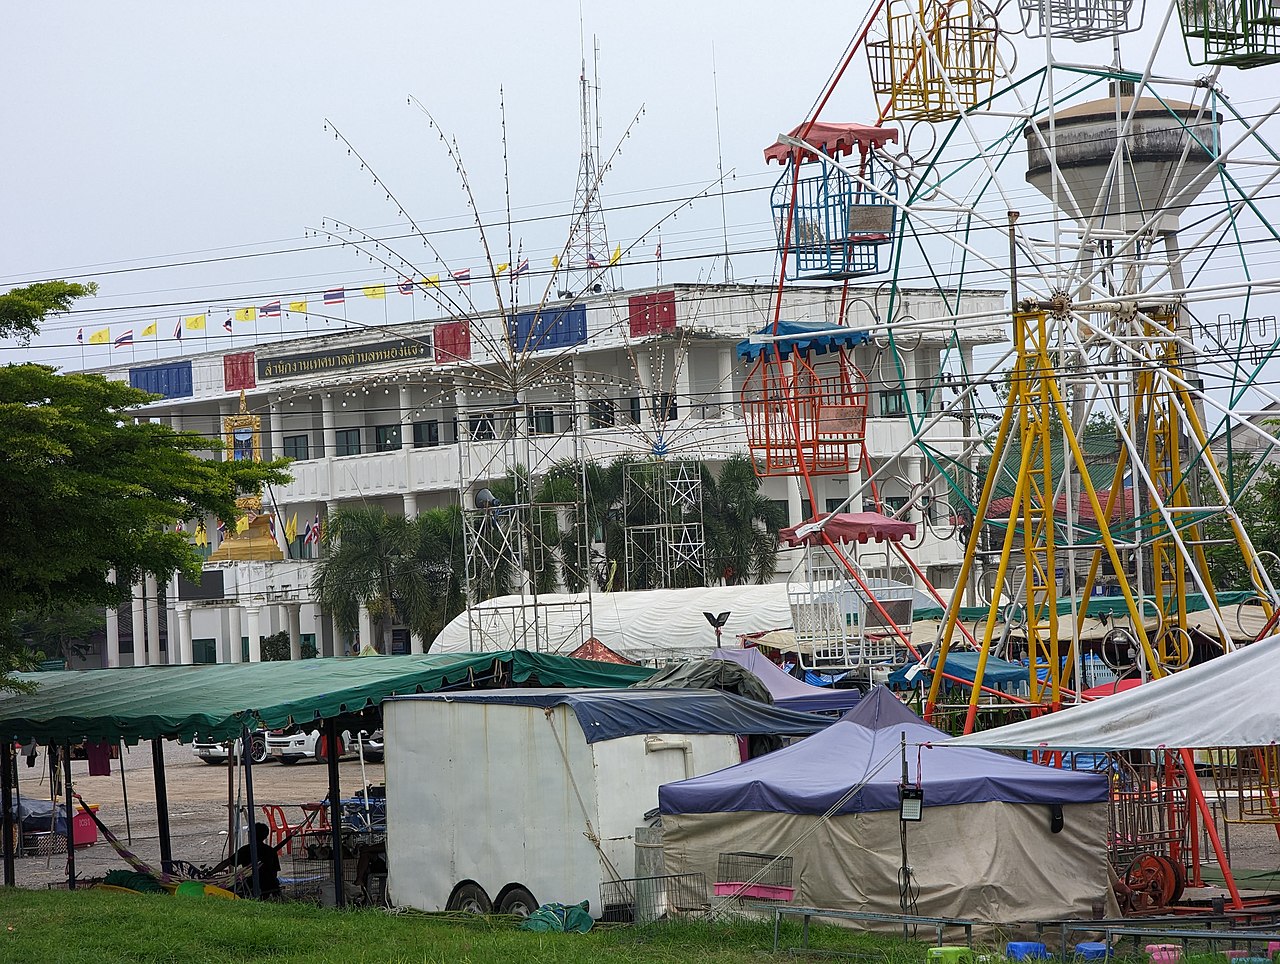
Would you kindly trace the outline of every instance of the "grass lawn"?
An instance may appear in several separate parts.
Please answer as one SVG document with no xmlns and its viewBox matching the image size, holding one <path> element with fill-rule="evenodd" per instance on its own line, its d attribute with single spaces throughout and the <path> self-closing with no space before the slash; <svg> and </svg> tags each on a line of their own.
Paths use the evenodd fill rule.
<svg viewBox="0 0 1280 964">
<path fill-rule="evenodd" d="M 10 889 L 0 892 L 0 961 L 28 964 L 142 962 L 193 964 L 200 962 L 297 962 L 301 964 L 362 964 L 376 962 L 439 962 L 443 964 L 549 962 L 617 962 L 621 964 L 698 961 L 710 964 L 795 959 L 784 950 L 772 955 L 772 922 L 737 920 L 668 923 L 644 927 L 604 926 L 585 935 L 541 934 L 518 931 L 513 920 L 500 918 L 466 920 L 414 914 L 390 914 L 372 911 L 339 912 L 298 904 L 266 904 L 87 891 L 69 892 Z M 856 934 L 844 929 L 814 926 L 810 945 L 855 953 L 866 960 L 918 964 L 925 960 L 925 944 Z M 785 923 L 783 948 L 799 945 L 799 924 Z"/>
</svg>

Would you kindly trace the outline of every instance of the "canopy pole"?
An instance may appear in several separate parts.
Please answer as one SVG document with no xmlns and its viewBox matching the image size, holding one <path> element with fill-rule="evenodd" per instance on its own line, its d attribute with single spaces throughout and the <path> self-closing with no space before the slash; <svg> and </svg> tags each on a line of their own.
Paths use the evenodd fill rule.
<svg viewBox="0 0 1280 964">
<path fill-rule="evenodd" d="M 126 747 L 122 739 L 118 743 L 122 795 L 126 825 L 127 841 L 131 847 L 133 843 L 131 831 L 131 819 L 128 799 L 125 769 L 125 763 Z"/>
<path fill-rule="evenodd" d="M 341 829 L 341 804 L 339 782 L 338 752 L 338 731 L 336 718 L 329 718 L 324 723 L 325 739 L 327 744 L 328 788 L 328 799 L 330 810 L 331 838 L 333 866 L 335 904 L 340 908 L 345 907 Z"/>
<path fill-rule="evenodd" d="M 67 882 L 68 890 L 75 890 L 76 880 L 73 816 L 73 794 L 71 766 L 71 745 L 68 741 L 63 748 L 63 783 L 67 856 Z"/>
<path fill-rule="evenodd" d="M 15 823 L 13 809 L 13 785 L 15 756 L 11 737 L 0 741 L 0 800 L 0 807 L 4 808 L 0 831 L 3 835 L 3 875 L 4 885 L 11 887 L 16 885 L 15 857 Z"/>
<path fill-rule="evenodd" d="M 241 742 L 241 757 L 244 767 L 244 786 L 249 817 L 249 839 L 248 843 L 251 866 L 252 892 L 255 898 L 261 898 L 261 886 L 259 860 L 259 844 L 256 826 L 257 822 L 252 779 L 252 756 L 249 727 L 246 725 L 242 727 Z"/>
<path fill-rule="evenodd" d="M 172 853 L 164 759 L 163 739 L 157 736 L 151 740 L 151 746 L 154 782 L 154 793 L 157 812 L 157 824 L 162 872 L 166 874 L 171 873 Z"/>
</svg>

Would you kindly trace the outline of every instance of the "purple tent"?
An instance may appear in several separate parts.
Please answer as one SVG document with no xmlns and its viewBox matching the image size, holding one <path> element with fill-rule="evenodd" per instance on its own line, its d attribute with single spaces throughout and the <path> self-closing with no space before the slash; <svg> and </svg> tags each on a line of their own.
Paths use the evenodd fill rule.
<svg viewBox="0 0 1280 964">
<path fill-rule="evenodd" d="M 801 712 L 844 712 L 857 705 L 861 699 L 861 693 L 855 689 L 829 689 L 813 686 L 794 678 L 775 664 L 755 647 L 744 649 L 716 649 L 711 652 L 711 658 L 731 661 L 742 666 L 758 678 L 773 696 L 775 704 L 780 707 Z"/>
<path fill-rule="evenodd" d="M 884 687 L 876 687 L 857 707 L 827 729 L 786 748 L 727 769 L 660 787 L 659 808 L 663 814 L 725 813 L 747 811 L 821 815 L 836 807 L 835 814 L 898 810 L 902 767 L 901 740 L 905 733 L 909 781 L 923 787 L 925 807 L 992 802 L 1046 805 L 1105 802 L 1109 796 L 1106 776 L 1047 768 L 987 751 L 930 745 L 949 740 L 948 735 L 924 723 Z"/>
</svg>

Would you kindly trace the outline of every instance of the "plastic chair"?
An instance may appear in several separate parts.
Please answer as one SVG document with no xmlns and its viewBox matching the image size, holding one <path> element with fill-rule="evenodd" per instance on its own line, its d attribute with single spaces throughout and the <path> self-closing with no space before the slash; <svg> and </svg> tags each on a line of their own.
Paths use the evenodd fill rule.
<svg viewBox="0 0 1280 964">
<path fill-rule="evenodd" d="M 282 807 L 275 805 L 263 805 L 261 809 L 266 817 L 270 830 L 268 842 L 271 846 L 278 848 L 283 843 L 285 853 L 292 854 L 293 844 L 290 835 L 294 829 L 289 823 Z"/>
</svg>

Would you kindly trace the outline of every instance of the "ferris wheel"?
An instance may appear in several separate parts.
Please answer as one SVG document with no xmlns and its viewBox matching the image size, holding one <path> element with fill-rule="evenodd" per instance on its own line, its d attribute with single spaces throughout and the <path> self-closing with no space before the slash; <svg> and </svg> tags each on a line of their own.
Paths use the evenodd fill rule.
<svg viewBox="0 0 1280 964">
<path fill-rule="evenodd" d="M 1142 0 L 1023 0 L 996 8 L 975 0 L 884 0 L 873 5 L 807 119 L 765 153 L 784 166 L 772 199 L 783 279 L 879 283 L 883 298 L 869 334 L 888 352 L 906 410 L 911 439 L 899 454 L 922 467 L 912 499 L 944 493 L 966 536 L 963 563 L 934 644 L 921 665 L 932 672 L 928 706 L 936 703 L 948 655 L 964 646 L 980 653 L 966 727 L 972 727 L 986 663 L 1021 641 L 1031 702 L 1057 705 L 1082 686 L 1081 660 L 1087 647 L 1114 666 L 1157 676 L 1188 666 L 1197 647 L 1231 649 L 1240 639 L 1225 595 L 1212 579 L 1208 551 L 1227 543 L 1245 560 L 1247 596 L 1270 617 L 1278 602 L 1271 574 L 1254 550 L 1236 506 L 1251 466 L 1237 465 L 1232 441 L 1250 437 L 1264 453 L 1276 442 L 1274 429 L 1248 418 L 1251 409 L 1280 402 L 1263 376 L 1280 343 L 1264 301 L 1276 290 L 1280 238 L 1269 217 L 1280 158 L 1264 138 L 1280 99 L 1249 100 L 1239 70 L 1280 61 L 1280 20 L 1252 0 L 1187 0 L 1145 10 Z M 854 393 L 801 370 L 817 357 L 779 347 L 763 353 L 745 399 L 750 442 L 768 473 L 795 476 L 803 486 L 833 463 L 861 462 L 861 496 L 872 496 L 901 458 L 867 460 L 865 438 L 830 435 L 822 414 L 853 403 Z M 929 290 L 947 305 L 947 318 L 914 319 L 908 291 Z M 936 371 L 923 370 L 911 356 L 922 335 L 949 340 Z M 869 92 L 879 115 L 854 125 L 829 118 Z M 973 332 L 994 322 L 1004 329 L 1000 347 L 973 352 Z M 976 305 L 975 291 L 1004 292 L 1005 314 L 994 319 Z M 969 425 L 961 451 L 939 424 L 962 410 Z M 970 633 L 960 610 L 966 600 L 979 603 Z M 941 411 L 917 401 L 948 393 Z M 1168 54 L 1181 37 L 1187 57 Z M 776 345 L 788 344 L 778 316 Z M 1101 48 L 1106 64 L 1087 62 Z"/>
</svg>

